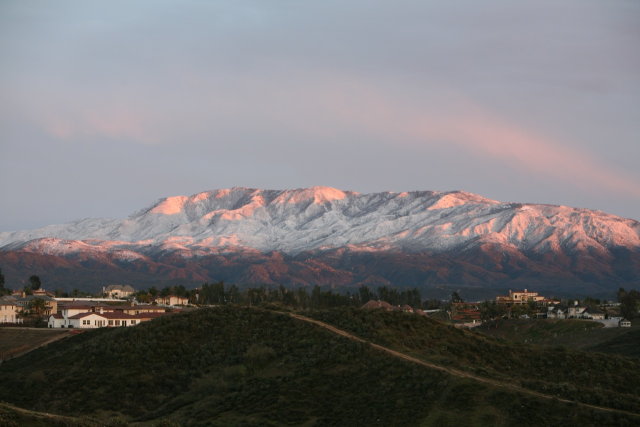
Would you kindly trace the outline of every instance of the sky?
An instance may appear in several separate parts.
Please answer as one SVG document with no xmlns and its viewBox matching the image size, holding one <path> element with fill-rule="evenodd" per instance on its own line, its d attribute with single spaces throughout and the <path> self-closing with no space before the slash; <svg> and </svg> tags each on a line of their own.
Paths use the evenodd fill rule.
<svg viewBox="0 0 640 427">
<path fill-rule="evenodd" d="M 419 0 L 327 0 L 319 1 L 277 0 L 74 1 L 0 0 L 0 231 L 27 229 L 89 217 L 123 218 L 163 197 L 237 186 L 276 189 L 299 188 L 320 185 L 362 192 L 430 190 L 464 190 L 502 201 L 558 204 L 595 209 L 640 221 L 640 2 L 632 0 L 439 1 Z"/>
</svg>

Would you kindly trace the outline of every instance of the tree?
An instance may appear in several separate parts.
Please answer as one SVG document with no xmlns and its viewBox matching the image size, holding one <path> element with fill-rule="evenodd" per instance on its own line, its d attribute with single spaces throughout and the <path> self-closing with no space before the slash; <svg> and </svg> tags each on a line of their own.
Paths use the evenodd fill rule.
<svg viewBox="0 0 640 427">
<path fill-rule="evenodd" d="M 462 298 L 460 296 L 457 291 L 454 291 L 451 296 L 451 303 L 459 303 L 464 302 Z"/>
<path fill-rule="evenodd" d="M 370 300 L 375 299 L 375 295 L 373 295 L 368 287 L 363 285 L 359 289 L 359 293 L 360 303 L 363 304 L 367 303 Z"/>
<path fill-rule="evenodd" d="M 37 290 L 41 288 L 41 281 L 38 275 L 33 275 L 29 277 L 29 282 L 31 290 Z"/>
<path fill-rule="evenodd" d="M 235 285 L 231 285 L 227 293 L 228 297 L 228 301 L 233 304 L 238 304 L 240 301 L 240 293 L 238 287 Z"/>
<path fill-rule="evenodd" d="M 38 318 L 42 317 L 46 312 L 48 308 L 45 300 L 41 298 L 32 298 L 27 305 L 28 312 Z"/>
<path fill-rule="evenodd" d="M 620 301 L 620 308 L 622 316 L 630 320 L 639 316 L 638 308 L 640 304 L 640 292 L 633 290 L 629 290 L 631 291 L 619 293 Z"/>
<path fill-rule="evenodd" d="M 0 296 L 11 293 L 10 292 L 10 290 L 5 288 L 5 278 L 3 274 L 1 268 L 0 270 Z"/>
</svg>

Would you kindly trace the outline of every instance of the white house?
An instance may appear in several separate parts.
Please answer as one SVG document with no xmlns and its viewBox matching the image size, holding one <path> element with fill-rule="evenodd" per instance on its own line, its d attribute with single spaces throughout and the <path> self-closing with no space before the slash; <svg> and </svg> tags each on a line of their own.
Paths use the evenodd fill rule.
<svg viewBox="0 0 640 427">
<path fill-rule="evenodd" d="M 83 313 L 77 314 L 68 318 L 68 327 L 73 328 L 95 328 L 99 327 L 106 326 L 106 320 L 101 314 L 92 312 Z"/>
<path fill-rule="evenodd" d="M 67 327 L 67 322 L 65 318 L 62 314 L 57 313 L 57 314 L 50 315 L 48 321 L 48 328 L 63 328 Z"/>
<path fill-rule="evenodd" d="M 60 306 L 60 312 L 54 315 L 49 316 L 48 328 L 90 328 L 124 326 L 131 326 L 136 325 L 143 321 L 149 320 L 166 314 L 167 308 L 151 305 L 120 305 L 94 304 L 83 302 L 71 302 Z"/>
<path fill-rule="evenodd" d="M 631 327 L 631 323 L 630 321 L 626 319 L 623 319 L 619 321 L 619 327 Z"/>
<path fill-rule="evenodd" d="M 105 327 L 126 327 L 138 325 L 142 322 L 151 320 L 166 314 L 166 312 L 145 312 L 137 314 L 129 314 L 121 312 L 90 312 L 78 313 L 66 318 L 63 314 L 50 315 L 48 325 L 49 328 L 74 328 L 85 329 Z"/>
<path fill-rule="evenodd" d="M 578 305 L 577 302 L 573 306 L 569 306 L 567 312 L 567 318 L 581 318 L 583 314 L 587 309 L 587 307 Z"/>
<path fill-rule="evenodd" d="M 599 320 L 604 320 L 605 318 L 605 313 L 600 310 L 591 308 L 587 308 L 582 314 L 582 318 L 586 319 Z"/>
<path fill-rule="evenodd" d="M 566 312 L 563 308 L 556 306 L 549 306 L 547 309 L 547 318 L 552 319 L 565 319 L 567 316 Z"/>
</svg>

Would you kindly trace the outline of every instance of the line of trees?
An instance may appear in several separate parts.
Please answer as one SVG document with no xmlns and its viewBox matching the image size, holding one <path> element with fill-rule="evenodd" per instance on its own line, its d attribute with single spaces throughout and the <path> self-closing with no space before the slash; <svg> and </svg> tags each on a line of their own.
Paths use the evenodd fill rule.
<svg viewBox="0 0 640 427">
<path fill-rule="evenodd" d="M 257 305 L 265 303 L 279 304 L 294 308 L 305 309 L 318 309 L 336 307 L 353 306 L 358 307 L 371 300 L 384 300 L 393 305 L 399 305 L 408 304 L 415 308 L 423 307 L 419 289 L 400 290 L 383 286 L 374 291 L 366 286 L 362 286 L 355 292 L 348 291 L 344 293 L 335 292 L 331 289 L 325 290 L 316 285 L 312 288 L 306 288 L 288 289 L 281 285 L 274 288 L 263 287 L 241 290 L 235 285 L 226 286 L 222 281 L 210 284 L 206 283 L 198 290 L 197 303 L 206 305 L 213 304 L 222 304 Z"/>
<path fill-rule="evenodd" d="M 400 290 L 384 286 L 374 290 L 364 286 L 353 292 L 340 293 L 330 289 L 326 290 L 319 287 L 288 289 L 281 285 L 276 287 L 269 287 L 265 286 L 241 289 L 234 284 L 228 285 L 221 281 L 213 283 L 205 283 L 200 288 L 188 290 L 183 285 L 166 287 L 161 289 L 154 287 L 137 292 L 135 296 L 138 301 L 148 303 L 152 302 L 158 297 L 173 295 L 187 298 L 191 304 L 212 305 L 218 305 L 231 304 L 253 306 L 267 303 L 278 304 L 294 308 L 305 309 L 310 308 L 315 309 L 346 306 L 360 306 L 371 300 L 384 300 L 393 305 L 409 305 L 415 308 L 423 307 L 421 296 L 418 289 Z M 434 301 L 430 301 L 429 306 L 434 305 Z"/>
</svg>

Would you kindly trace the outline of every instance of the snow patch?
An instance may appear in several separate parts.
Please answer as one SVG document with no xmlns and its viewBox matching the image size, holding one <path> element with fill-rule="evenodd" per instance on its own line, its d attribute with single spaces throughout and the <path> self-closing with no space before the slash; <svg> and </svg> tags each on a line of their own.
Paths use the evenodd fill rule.
<svg viewBox="0 0 640 427">
<path fill-rule="evenodd" d="M 170 215 L 174 215 L 182 212 L 184 205 L 188 198 L 185 196 L 176 196 L 167 198 L 154 207 L 150 212 L 156 214 Z"/>
</svg>

